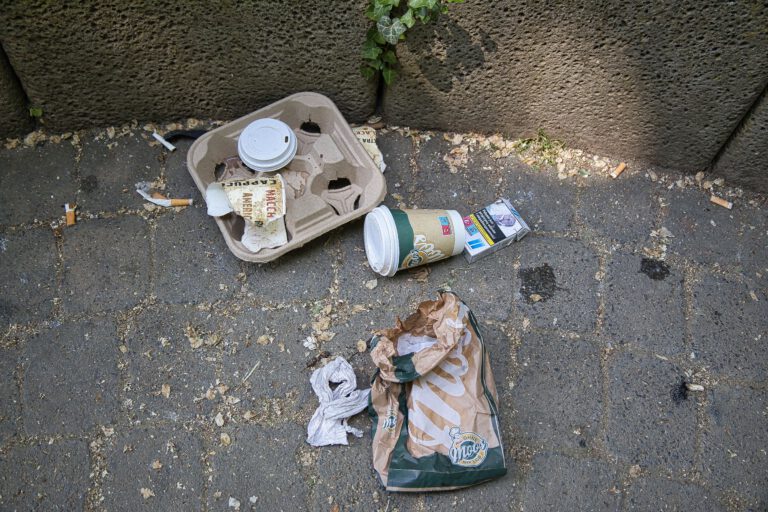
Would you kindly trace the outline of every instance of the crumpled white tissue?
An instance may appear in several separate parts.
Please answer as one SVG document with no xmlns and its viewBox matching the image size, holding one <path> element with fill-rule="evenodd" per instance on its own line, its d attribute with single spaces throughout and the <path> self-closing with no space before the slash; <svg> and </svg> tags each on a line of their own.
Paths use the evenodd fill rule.
<svg viewBox="0 0 768 512">
<path fill-rule="evenodd" d="M 313 446 L 321 446 L 337 444 L 348 445 L 347 436 L 348 431 L 357 437 L 362 437 L 363 433 L 360 429 L 350 427 L 347 423 L 348 418 L 360 412 L 367 407 L 370 393 L 370 389 L 360 390 L 356 389 L 356 379 L 352 366 L 342 357 L 338 357 L 325 366 L 314 371 L 311 377 L 310 382 L 315 393 L 319 397 L 320 404 L 309 422 L 307 429 L 307 442 Z M 330 387 L 330 382 L 339 383 L 335 390 Z"/>
</svg>

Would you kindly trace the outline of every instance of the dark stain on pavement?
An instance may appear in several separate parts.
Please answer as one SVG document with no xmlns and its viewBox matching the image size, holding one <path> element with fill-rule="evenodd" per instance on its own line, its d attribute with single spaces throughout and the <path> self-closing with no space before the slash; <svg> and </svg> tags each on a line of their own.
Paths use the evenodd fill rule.
<svg viewBox="0 0 768 512">
<path fill-rule="evenodd" d="M 98 178 L 94 175 L 89 175 L 81 179 L 80 188 L 83 192 L 88 193 L 93 192 L 98 186 Z"/>
<path fill-rule="evenodd" d="M 688 399 L 688 388 L 687 390 L 685 379 L 681 377 L 678 382 L 673 385 L 671 391 L 672 400 L 675 404 L 679 404 Z"/>
<path fill-rule="evenodd" d="M 521 283 L 520 293 L 528 303 L 533 303 L 547 300 L 553 297 L 557 289 L 555 274 L 553 269 L 546 263 L 538 267 L 519 269 L 519 275 Z"/>
<path fill-rule="evenodd" d="M 649 258 L 642 258 L 640 272 L 644 273 L 650 278 L 654 280 L 663 280 L 670 274 L 670 266 L 663 261 Z"/>
</svg>

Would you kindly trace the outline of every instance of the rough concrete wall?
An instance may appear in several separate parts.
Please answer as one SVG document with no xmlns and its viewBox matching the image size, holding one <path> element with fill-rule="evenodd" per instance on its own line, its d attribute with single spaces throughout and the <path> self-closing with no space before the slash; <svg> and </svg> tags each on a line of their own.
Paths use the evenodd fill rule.
<svg viewBox="0 0 768 512">
<path fill-rule="evenodd" d="M 28 131 L 32 128 L 33 123 L 27 111 L 24 95 L 2 49 L 0 47 L 0 138 L 13 137 L 20 135 Z"/>
<path fill-rule="evenodd" d="M 31 101 L 43 107 L 46 125 L 61 130 L 96 124 L 110 124 L 133 119 L 168 119 L 189 116 L 227 118 L 247 113 L 289 94 L 304 90 L 320 91 L 333 99 L 349 120 L 361 120 L 372 112 L 375 102 L 375 87 L 360 76 L 360 46 L 368 25 L 363 13 L 366 0 L 322 0 L 314 3 L 285 0 L 252 3 L 189 1 L 154 1 L 97 0 L 90 2 L 61 2 L 0 0 L 0 39 Z"/>
<path fill-rule="evenodd" d="M 717 160 L 714 168 L 715 172 L 726 178 L 728 182 L 738 183 L 763 192 L 768 192 L 768 86 L 761 96 L 750 113 L 745 118 L 743 123 L 726 146 Z"/>
<path fill-rule="evenodd" d="M 420 26 L 398 52 L 403 65 L 401 77 L 384 98 L 386 119 L 395 124 L 450 130 L 500 131 L 515 136 L 533 134 L 540 127 L 576 146 L 612 156 L 633 158 L 692 171 L 708 167 L 759 93 L 768 76 L 768 7 L 761 1 L 682 0 L 677 2 L 595 0 L 575 2 L 501 0 L 486 2 L 472 0 L 457 6 L 435 26 Z"/>
</svg>

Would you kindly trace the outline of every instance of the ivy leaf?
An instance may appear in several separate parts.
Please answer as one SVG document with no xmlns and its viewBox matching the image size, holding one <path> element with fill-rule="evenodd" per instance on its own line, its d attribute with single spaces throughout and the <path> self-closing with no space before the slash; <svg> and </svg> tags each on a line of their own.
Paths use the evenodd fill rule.
<svg viewBox="0 0 768 512">
<path fill-rule="evenodd" d="M 366 16 L 370 19 L 374 21 L 378 20 L 384 16 L 388 16 L 392 9 L 392 5 L 383 4 L 375 0 L 371 5 L 370 4 L 366 12 Z"/>
<path fill-rule="evenodd" d="M 425 8 L 430 10 L 434 8 L 437 3 L 437 0 L 409 0 L 408 5 L 411 9 L 420 9 Z"/>
<path fill-rule="evenodd" d="M 382 16 L 377 23 L 377 27 L 379 32 L 387 42 L 393 45 L 397 44 L 400 36 L 404 34 L 407 28 L 398 18 L 391 19 L 389 16 Z"/>
<path fill-rule="evenodd" d="M 392 50 L 388 50 L 382 54 L 382 59 L 385 63 L 393 65 L 397 63 L 397 57 L 394 51 Z"/>
<path fill-rule="evenodd" d="M 384 65 L 384 64 L 381 59 L 373 59 L 365 61 L 368 67 L 377 71 L 382 69 Z"/>
<path fill-rule="evenodd" d="M 41 118 L 43 115 L 43 109 L 40 107 L 29 107 L 29 115 L 34 118 Z"/>
<path fill-rule="evenodd" d="M 376 74 L 376 70 L 366 65 L 361 65 L 360 71 L 363 77 L 370 80 L 370 79 L 374 78 Z"/>
<path fill-rule="evenodd" d="M 386 41 L 375 26 L 372 26 L 368 31 L 366 35 L 366 41 L 374 43 L 378 45 L 382 45 L 386 44 Z"/>
<path fill-rule="evenodd" d="M 416 22 L 416 21 L 413 16 L 413 12 L 410 8 L 400 17 L 400 21 L 408 28 L 409 28 L 413 27 Z"/>
<path fill-rule="evenodd" d="M 429 19 L 430 15 L 430 11 L 425 7 L 422 7 L 415 10 L 416 14 L 416 16 L 422 23 L 426 23 Z"/>
<path fill-rule="evenodd" d="M 396 70 L 390 67 L 386 66 L 382 71 L 382 75 L 387 86 L 391 85 L 391 84 L 395 78 L 397 73 Z"/>
<path fill-rule="evenodd" d="M 378 46 L 374 43 L 366 42 L 363 47 L 362 55 L 364 59 L 372 60 L 377 59 L 383 50 Z"/>
</svg>

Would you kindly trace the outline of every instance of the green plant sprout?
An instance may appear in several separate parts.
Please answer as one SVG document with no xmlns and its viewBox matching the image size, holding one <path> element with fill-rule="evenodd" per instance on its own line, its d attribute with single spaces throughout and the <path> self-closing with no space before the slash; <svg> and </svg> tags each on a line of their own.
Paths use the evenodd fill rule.
<svg viewBox="0 0 768 512">
<path fill-rule="evenodd" d="M 522 139 L 515 142 L 515 148 L 518 153 L 522 153 L 529 152 L 536 156 L 538 160 L 542 161 L 549 165 L 554 165 L 559 154 L 564 149 L 565 145 L 562 141 L 551 138 L 543 129 L 539 129 L 535 138 Z"/>
<path fill-rule="evenodd" d="M 391 84 L 396 77 L 398 60 L 396 50 L 398 42 L 405 40 L 406 31 L 411 28 L 419 21 L 425 24 L 438 18 L 440 14 L 448 12 L 448 4 L 455 3 L 463 3 L 465 0 L 371 0 L 365 14 L 374 24 L 368 31 L 363 45 L 362 56 L 364 62 L 361 66 L 361 74 L 370 80 L 380 74 L 387 86 Z"/>
</svg>

